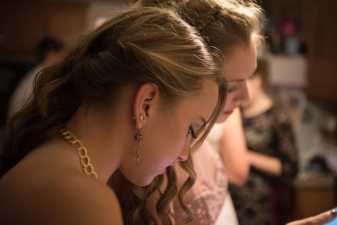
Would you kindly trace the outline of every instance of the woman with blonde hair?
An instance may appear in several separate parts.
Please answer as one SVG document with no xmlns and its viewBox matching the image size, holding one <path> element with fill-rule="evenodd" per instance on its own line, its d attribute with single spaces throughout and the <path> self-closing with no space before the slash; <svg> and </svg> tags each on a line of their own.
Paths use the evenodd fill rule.
<svg viewBox="0 0 337 225">
<path fill-rule="evenodd" d="M 164 172 L 166 168 L 178 161 L 186 161 L 190 151 L 199 146 L 216 120 L 224 101 L 225 88 L 213 59 L 196 30 L 170 11 L 154 8 L 142 8 L 124 13 L 112 19 L 84 38 L 62 62 L 42 70 L 38 76 L 30 102 L 17 113 L 8 124 L 6 141 L 3 147 L 1 156 L 0 203 L 0 224 L 36 224 L 55 225 L 80 224 L 119 225 L 123 224 L 120 206 L 114 191 L 107 184 L 108 179 L 119 170 L 130 183 L 139 186 L 145 186 L 151 183 L 155 177 Z"/>
<path fill-rule="evenodd" d="M 217 122 L 224 122 L 241 103 L 248 100 L 246 81 L 253 73 L 256 67 L 257 48 L 261 41 L 261 27 L 262 13 L 259 7 L 251 1 L 225 1 L 221 2 L 208 0 L 142 0 L 137 3 L 135 7 L 152 6 L 167 8 L 179 14 L 184 20 L 197 29 L 202 36 L 218 67 L 223 73 L 223 77 L 227 86 L 226 101 Z M 226 176 L 223 169 L 223 165 L 217 152 L 208 150 L 208 146 L 204 146 L 187 161 L 173 167 L 169 167 L 166 172 L 166 185 L 160 185 L 163 179 L 162 175 L 144 192 L 136 190 L 127 190 L 128 185 L 123 183 L 121 179 L 111 178 L 111 185 L 116 189 L 120 188 L 116 195 L 122 200 L 122 206 L 129 211 L 124 217 L 128 224 L 135 224 L 132 220 L 133 216 L 144 218 L 151 213 L 146 209 L 146 203 L 152 193 L 157 193 L 158 201 L 154 200 L 149 207 L 153 214 L 157 215 L 157 223 L 170 224 L 182 224 L 193 219 L 192 224 L 223 224 L 224 220 L 219 217 L 223 212 L 223 207 L 226 200 L 227 186 Z M 174 202 L 174 207 L 170 206 L 174 197 L 176 191 L 179 197 Z M 129 199 L 133 192 L 136 197 Z M 197 161 L 193 167 L 192 159 Z M 133 200 L 135 204 L 130 204 Z"/>
</svg>

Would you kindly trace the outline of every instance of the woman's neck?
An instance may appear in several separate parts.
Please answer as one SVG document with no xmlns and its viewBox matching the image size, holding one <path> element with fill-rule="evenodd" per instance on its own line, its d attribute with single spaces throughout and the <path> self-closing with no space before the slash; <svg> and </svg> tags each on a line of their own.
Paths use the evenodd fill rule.
<svg viewBox="0 0 337 225">
<path fill-rule="evenodd" d="M 122 157 L 122 153 L 124 148 L 123 143 L 124 138 L 122 133 L 118 131 L 125 129 L 126 127 L 120 128 L 120 122 L 117 120 L 113 123 L 111 119 L 112 116 L 102 115 L 102 113 L 82 110 L 77 112 L 76 114 L 68 124 L 66 128 L 74 134 L 88 150 L 88 155 L 90 158 L 99 180 L 106 183 L 111 175 L 119 168 Z M 114 126 L 110 125 L 114 124 Z"/>
</svg>

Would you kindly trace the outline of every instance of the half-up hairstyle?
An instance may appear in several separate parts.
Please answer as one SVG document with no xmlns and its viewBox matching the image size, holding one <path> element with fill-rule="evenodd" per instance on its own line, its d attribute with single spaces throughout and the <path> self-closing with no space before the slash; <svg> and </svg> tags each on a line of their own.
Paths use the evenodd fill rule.
<svg viewBox="0 0 337 225">
<path fill-rule="evenodd" d="M 199 93 L 205 80 L 211 80 L 219 84 L 219 97 L 218 104 L 212 114 L 210 121 L 205 128 L 202 140 L 213 125 L 224 103 L 225 87 L 221 79 L 221 73 L 216 66 L 212 57 L 197 31 L 173 12 L 169 10 L 146 7 L 126 12 L 108 21 L 96 30 L 86 36 L 79 43 L 62 62 L 42 70 L 36 79 L 33 94 L 30 100 L 8 123 L 5 142 L 1 150 L 0 177 L 16 165 L 22 159 L 33 150 L 56 135 L 60 129 L 64 126 L 83 103 L 103 106 L 117 98 L 122 86 L 130 85 L 136 86 L 146 83 L 152 83 L 157 85 L 166 105 L 173 104 L 183 97 Z M 150 216 L 143 210 L 133 211 L 122 207 L 124 215 L 133 214 L 132 223 L 138 225 L 151 220 Z M 138 206 L 142 207 L 152 189 L 146 192 L 142 201 Z M 177 191 L 169 189 L 169 195 L 174 196 Z M 157 178 L 154 186 L 158 187 L 161 179 Z"/>
<path fill-rule="evenodd" d="M 221 72 L 227 58 L 231 53 L 234 48 L 238 46 L 248 46 L 252 44 L 259 45 L 263 40 L 262 31 L 262 27 L 264 20 L 263 14 L 261 9 L 253 0 L 138 0 L 134 6 L 136 8 L 148 6 L 168 9 L 176 13 L 184 20 L 198 30 L 212 55 L 217 67 Z M 178 200 L 182 209 L 187 213 L 186 222 L 190 222 L 193 216 L 188 208 L 184 203 L 184 194 L 189 191 L 195 182 L 196 176 L 193 167 L 193 161 L 191 155 L 188 160 L 180 163 L 182 168 L 190 175 L 184 184 L 180 189 L 171 187 L 175 185 L 176 176 L 173 168 L 169 168 L 166 174 L 167 184 L 166 189 L 173 190 L 177 190 Z M 176 195 L 171 192 L 164 191 L 160 196 L 157 206 L 157 214 L 161 217 L 169 214 L 169 206 Z M 153 184 L 150 189 L 153 190 Z M 223 75 L 225 80 L 226 74 Z"/>
</svg>

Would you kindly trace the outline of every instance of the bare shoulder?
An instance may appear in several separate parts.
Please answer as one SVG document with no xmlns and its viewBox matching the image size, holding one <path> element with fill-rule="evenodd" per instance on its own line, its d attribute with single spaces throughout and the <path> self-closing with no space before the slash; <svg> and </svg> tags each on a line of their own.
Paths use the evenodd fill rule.
<svg viewBox="0 0 337 225">
<path fill-rule="evenodd" d="M 80 175 L 76 176 L 71 176 L 67 175 L 63 177 L 56 177 L 48 180 L 48 182 L 35 180 L 36 184 L 23 187 L 17 184 L 5 184 L 2 189 L 3 192 L 0 197 L 2 204 L 0 208 L 0 214 L 6 213 L 7 217 L 7 221 L 0 221 L 0 224 L 8 221 L 17 224 L 42 224 L 51 225 L 62 224 L 66 225 L 75 224 L 92 224 L 109 225 L 113 224 L 118 225 L 123 225 L 121 213 L 117 197 L 111 189 L 106 185 L 95 180 Z"/>
<path fill-rule="evenodd" d="M 76 223 L 71 221 L 69 224 L 105 224 L 109 225 L 112 224 L 121 225 L 123 224 L 122 219 L 121 212 L 118 200 L 115 194 L 112 189 L 105 184 L 93 179 L 82 179 L 78 178 L 78 180 L 71 180 L 65 183 L 64 187 L 60 187 L 61 191 L 64 190 L 62 196 L 63 200 L 59 200 L 55 199 L 55 203 L 59 201 L 60 206 L 64 205 L 64 203 L 68 204 L 69 200 L 73 202 L 69 205 L 69 212 L 67 209 L 65 213 L 70 213 L 77 218 Z M 59 222 L 55 224 L 67 224 Z M 85 217 L 80 219 L 81 216 L 82 218 L 84 213 Z M 59 192 L 56 189 L 55 192 Z"/>
</svg>

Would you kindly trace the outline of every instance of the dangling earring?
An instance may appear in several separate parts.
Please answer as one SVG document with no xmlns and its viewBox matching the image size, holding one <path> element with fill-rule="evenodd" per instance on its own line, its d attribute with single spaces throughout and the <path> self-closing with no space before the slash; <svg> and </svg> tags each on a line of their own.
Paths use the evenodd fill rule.
<svg viewBox="0 0 337 225">
<path fill-rule="evenodd" d="M 141 162 L 141 158 L 140 149 L 141 143 L 143 139 L 143 136 L 141 132 L 141 129 L 138 129 L 135 134 L 134 137 L 135 140 L 138 144 L 139 145 L 136 150 L 136 159 L 137 163 L 140 163 Z"/>
<path fill-rule="evenodd" d="M 138 143 L 139 146 L 136 151 L 136 159 L 137 163 L 140 163 L 141 162 L 141 158 L 140 149 L 141 143 L 143 139 L 143 136 L 141 131 L 142 129 L 140 128 L 139 130 L 138 128 L 134 136 L 134 140 Z M 140 120 L 143 121 L 145 120 L 145 118 L 143 114 L 141 115 L 140 116 Z M 136 116 L 132 117 L 136 120 Z"/>
</svg>

